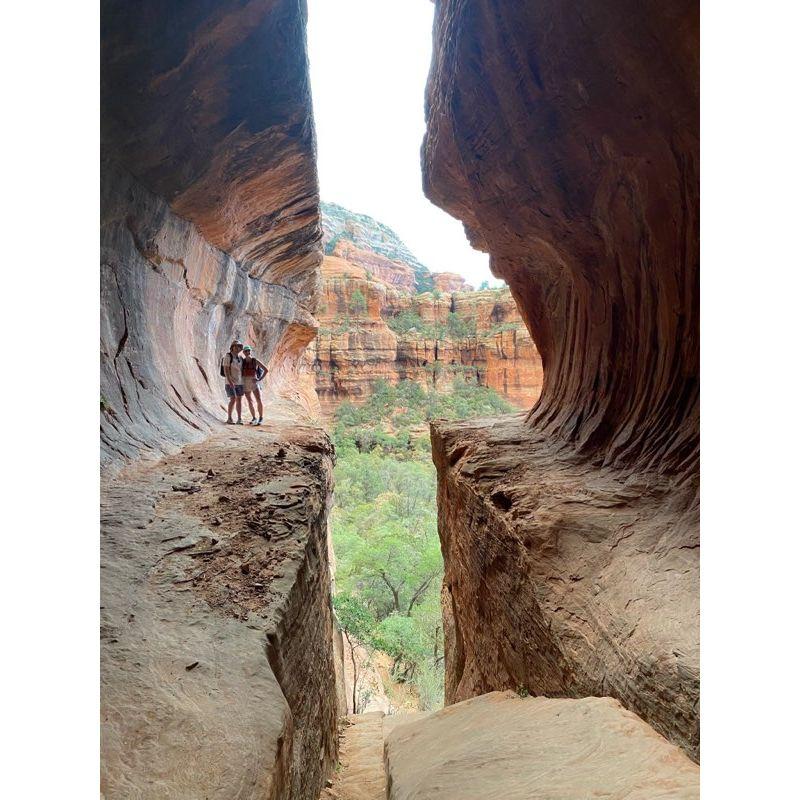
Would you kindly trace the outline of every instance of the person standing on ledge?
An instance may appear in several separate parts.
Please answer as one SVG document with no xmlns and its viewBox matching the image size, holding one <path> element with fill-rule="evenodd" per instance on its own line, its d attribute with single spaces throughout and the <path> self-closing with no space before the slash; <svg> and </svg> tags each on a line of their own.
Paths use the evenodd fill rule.
<svg viewBox="0 0 800 800">
<path fill-rule="evenodd" d="M 261 388 L 260 380 L 267 374 L 267 368 L 262 362 L 253 356 L 251 347 L 247 344 L 243 349 L 242 373 L 243 377 L 244 392 L 252 417 L 251 425 L 261 425 L 263 421 L 263 405 L 261 395 Z M 251 395 L 255 396 L 256 403 L 258 410 L 258 419 L 256 416 Z"/>
<path fill-rule="evenodd" d="M 237 412 L 237 424 L 242 425 L 241 412 L 242 398 L 244 391 L 242 372 L 242 358 L 238 355 L 242 349 L 242 343 L 235 339 L 230 346 L 230 351 L 222 358 L 221 373 L 225 379 L 225 388 L 226 394 L 229 399 L 228 406 L 228 416 L 226 424 L 233 424 L 232 413 L 235 405 Z"/>
</svg>

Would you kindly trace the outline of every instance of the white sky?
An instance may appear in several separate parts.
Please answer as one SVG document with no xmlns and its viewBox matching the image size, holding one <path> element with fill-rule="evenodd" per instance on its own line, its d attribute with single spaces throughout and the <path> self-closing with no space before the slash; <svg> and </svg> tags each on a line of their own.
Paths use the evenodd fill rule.
<svg viewBox="0 0 800 800">
<path fill-rule="evenodd" d="M 430 0 L 308 0 L 308 45 L 318 148 L 318 164 L 322 199 L 371 216 L 395 230 L 417 257 L 432 270 L 460 273 L 477 288 L 483 279 L 499 285 L 488 269 L 488 256 L 470 248 L 460 222 L 430 203 L 423 194 L 419 154 L 424 132 L 424 89 L 431 57 L 431 34 L 434 6 Z"/>
</svg>

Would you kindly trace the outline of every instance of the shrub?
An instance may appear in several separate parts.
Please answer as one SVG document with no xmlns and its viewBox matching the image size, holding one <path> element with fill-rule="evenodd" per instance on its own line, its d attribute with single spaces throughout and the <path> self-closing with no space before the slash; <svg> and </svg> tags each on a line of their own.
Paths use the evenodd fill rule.
<svg viewBox="0 0 800 800">
<path fill-rule="evenodd" d="M 367 304 L 366 299 L 360 289 L 355 289 L 351 295 L 350 299 L 349 308 L 352 313 L 357 316 L 363 315 L 367 309 Z"/>
<path fill-rule="evenodd" d="M 466 319 L 456 312 L 449 312 L 447 319 L 447 330 L 451 337 L 455 339 L 474 338 L 477 334 L 477 327 L 475 319 Z"/>
</svg>

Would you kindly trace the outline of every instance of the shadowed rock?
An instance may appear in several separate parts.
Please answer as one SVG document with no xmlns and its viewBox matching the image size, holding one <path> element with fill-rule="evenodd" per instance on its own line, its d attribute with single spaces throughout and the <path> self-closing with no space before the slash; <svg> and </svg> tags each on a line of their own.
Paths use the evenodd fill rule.
<svg viewBox="0 0 800 800">
<path fill-rule="evenodd" d="M 427 132 L 423 149 L 424 190 L 433 201 L 463 221 L 472 245 L 490 253 L 493 273 L 507 280 L 543 359 L 544 387 L 526 422 L 486 422 L 484 431 L 446 426 L 434 430 L 434 450 L 440 477 L 440 524 L 451 613 L 447 670 L 450 701 L 519 682 L 533 693 L 612 693 L 696 758 L 699 752 L 698 597 L 699 379 L 699 18 L 697 2 L 503 3 L 498 0 L 438 0 L 436 8 L 433 62 L 427 89 Z"/>
<path fill-rule="evenodd" d="M 203 437 L 224 412 L 220 359 L 234 336 L 250 341 L 272 372 L 268 385 L 271 398 L 284 397 L 316 411 L 316 401 L 310 381 L 303 379 L 301 357 L 317 326 L 312 314 L 319 289 L 320 235 L 314 137 L 305 45 L 305 4 L 298 0 L 177 3 L 104 1 L 102 9 L 101 365 L 101 428 L 103 464 L 114 468 L 144 452 L 162 453 L 185 441 Z"/>
</svg>

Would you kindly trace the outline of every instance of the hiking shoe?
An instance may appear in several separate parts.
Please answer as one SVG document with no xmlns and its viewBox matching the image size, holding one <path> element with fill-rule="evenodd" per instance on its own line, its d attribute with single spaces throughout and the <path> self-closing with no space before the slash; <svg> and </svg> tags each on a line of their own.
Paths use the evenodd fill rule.
<svg viewBox="0 0 800 800">
<path fill-rule="evenodd" d="M 257 425 L 261 425 L 263 421 L 263 417 L 262 419 L 261 416 L 255 424 Z"/>
<path fill-rule="evenodd" d="M 243 425 L 243 423 L 241 419 L 238 419 L 235 424 L 238 425 Z"/>
<path fill-rule="evenodd" d="M 234 423 L 232 419 L 227 419 L 229 420 L 226 420 L 225 424 L 231 425 L 235 424 Z"/>
</svg>

